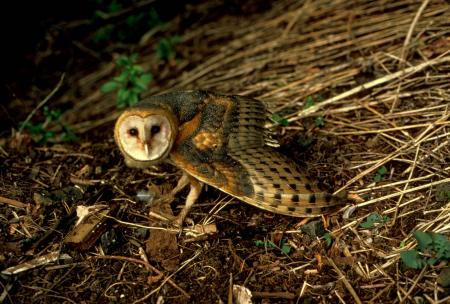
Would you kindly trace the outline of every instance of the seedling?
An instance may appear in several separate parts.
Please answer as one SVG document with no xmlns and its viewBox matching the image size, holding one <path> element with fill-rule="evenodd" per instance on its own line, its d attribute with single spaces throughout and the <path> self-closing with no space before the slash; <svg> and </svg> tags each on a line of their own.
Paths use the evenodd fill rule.
<svg viewBox="0 0 450 304">
<path fill-rule="evenodd" d="M 325 126 L 325 121 L 323 117 L 324 116 L 320 116 L 316 117 L 314 121 L 316 126 L 316 127 L 321 128 Z"/>
<path fill-rule="evenodd" d="M 282 239 L 280 243 L 280 247 L 276 246 L 272 241 L 266 241 L 256 240 L 254 241 L 256 246 L 258 247 L 271 248 L 276 248 L 280 249 L 282 253 L 286 254 L 286 255 L 290 253 L 291 249 L 290 245 L 288 243 L 287 245 L 286 239 Z"/>
<path fill-rule="evenodd" d="M 328 248 L 332 245 L 333 241 L 333 239 L 331 233 L 325 233 L 323 236 L 324 241 L 325 239 L 326 247 Z"/>
<path fill-rule="evenodd" d="M 315 105 L 315 99 L 319 102 L 323 100 L 323 99 L 320 95 L 310 96 L 312 95 L 308 96 L 307 96 L 305 101 L 304 108 L 305 109 L 307 109 Z M 319 116 L 315 118 L 314 121 L 316 127 L 321 128 L 325 126 L 325 120 L 323 116 Z"/>
<path fill-rule="evenodd" d="M 315 105 L 315 102 L 313 96 L 307 96 L 305 101 L 304 108 L 305 109 L 307 109 Z"/>
<path fill-rule="evenodd" d="M 181 38 L 178 36 L 174 36 L 166 38 L 162 38 L 156 48 L 156 53 L 159 59 L 163 61 L 171 61 L 176 58 L 176 53 L 173 46 L 181 42 Z"/>
<path fill-rule="evenodd" d="M 442 261 L 448 261 L 450 258 L 450 241 L 445 235 L 431 232 L 425 232 L 417 230 L 413 234 L 417 242 L 417 248 L 402 252 L 400 255 L 403 262 L 407 267 L 415 269 L 420 269 L 428 265 L 434 265 Z"/>
<path fill-rule="evenodd" d="M 151 73 L 145 73 L 142 67 L 135 64 L 138 56 L 136 53 L 130 56 L 123 56 L 117 59 L 116 64 L 121 71 L 120 75 L 115 77 L 110 81 L 106 83 L 100 88 L 103 93 L 108 93 L 113 91 L 117 91 L 116 102 L 117 107 L 120 108 L 136 105 L 140 99 L 140 94 L 146 90 L 153 77 Z"/>
<path fill-rule="evenodd" d="M 53 123 L 60 127 L 63 131 L 60 135 L 60 141 L 74 141 L 78 139 L 78 138 L 72 130 L 60 120 L 61 115 L 61 111 L 57 110 L 50 110 L 46 105 L 43 109 L 43 114 L 45 118 L 45 121 L 40 123 L 34 124 L 30 122 L 25 123 L 22 127 L 30 132 L 32 138 L 34 142 L 41 145 L 46 143 L 57 136 L 56 132 L 52 130 L 49 130 L 48 126 Z"/>
<path fill-rule="evenodd" d="M 367 229 L 371 229 L 384 224 L 390 220 L 390 218 L 386 216 L 381 216 L 381 215 L 377 213 L 373 213 L 369 215 L 364 222 L 360 224 L 360 227 L 363 228 Z"/>
<path fill-rule="evenodd" d="M 378 168 L 377 172 L 374 177 L 374 181 L 377 182 L 379 182 L 383 180 L 388 171 L 386 167 L 385 166 L 381 166 L 383 167 Z"/>
<path fill-rule="evenodd" d="M 276 113 L 274 113 L 271 118 L 273 121 L 282 126 L 286 126 L 285 127 L 289 125 L 289 121 L 287 119 Z"/>
</svg>

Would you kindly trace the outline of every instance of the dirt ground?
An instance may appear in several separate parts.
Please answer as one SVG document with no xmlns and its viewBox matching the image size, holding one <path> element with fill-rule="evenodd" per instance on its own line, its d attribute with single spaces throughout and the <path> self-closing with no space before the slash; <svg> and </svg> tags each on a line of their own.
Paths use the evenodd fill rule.
<svg viewBox="0 0 450 304">
<path fill-rule="evenodd" d="M 17 62 L 7 64 L 2 93 L 0 143 L 0 303 L 249 303 L 236 299 L 236 290 L 246 287 L 252 294 L 252 303 L 450 303 L 448 257 L 415 269 L 405 265 L 400 253 L 416 248 L 415 231 L 432 232 L 449 238 L 450 205 L 450 4 L 446 1 L 264 1 L 190 1 L 169 7 L 160 1 L 86 1 L 86 7 L 59 16 L 45 10 L 42 21 L 35 17 L 36 34 L 16 50 Z M 155 214 L 177 214 L 183 206 L 188 192 L 186 188 L 172 200 L 161 203 L 183 173 L 167 163 L 140 170 L 127 167 L 113 139 L 113 123 L 122 110 L 116 107 L 116 92 L 102 93 L 101 86 L 120 74 L 115 63 L 120 56 L 138 53 L 137 65 L 154 76 L 141 98 L 170 90 L 202 89 L 249 96 L 265 101 L 274 114 L 271 128 L 281 145 L 277 150 L 295 160 L 307 174 L 335 191 L 346 190 L 349 194 L 348 203 L 339 211 L 309 221 L 259 210 L 210 187 L 205 187 L 181 231 L 157 218 Z M 130 27 L 130 16 L 153 11 L 142 20 L 152 20 L 152 25 Z M 420 259 L 428 261 L 434 252 L 420 251 Z M 77 226 L 82 211 L 91 215 Z M 108 11 L 115 2 L 116 10 Z"/>
</svg>

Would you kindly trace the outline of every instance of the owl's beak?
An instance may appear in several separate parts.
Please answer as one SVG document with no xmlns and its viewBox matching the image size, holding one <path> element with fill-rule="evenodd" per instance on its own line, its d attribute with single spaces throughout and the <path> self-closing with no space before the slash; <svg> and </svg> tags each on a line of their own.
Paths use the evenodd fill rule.
<svg viewBox="0 0 450 304">
<path fill-rule="evenodd" d="M 149 143 L 145 143 L 144 146 L 145 153 L 147 156 L 151 156 L 149 154 L 150 150 Z"/>
</svg>

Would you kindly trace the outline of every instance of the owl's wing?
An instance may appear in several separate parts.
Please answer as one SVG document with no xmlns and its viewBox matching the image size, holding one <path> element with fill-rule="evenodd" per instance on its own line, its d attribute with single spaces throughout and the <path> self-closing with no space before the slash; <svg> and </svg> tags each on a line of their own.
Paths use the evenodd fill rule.
<svg viewBox="0 0 450 304">
<path fill-rule="evenodd" d="M 244 201 L 257 207 L 277 213 L 301 217 L 314 217 L 330 211 L 343 203 L 343 199 L 332 195 L 324 190 L 319 188 L 317 184 L 307 179 L 305 175 L 293 161 L 269 147 L 244 150 L 237 152 L 230 152 L 230 156 L 241 165 L 249 179 L 253 189 L 252 194 L 238 197 Z"/>
<path fill-rule="evenodd" d="M 206 104 L 202 111 L 188 123 L 180 128 L 180 134 L 170 155 L 173 162 L 192 176 L 241 200 L 262 209 L 291 216 L 306 217 L 318 216 L 328 211 L 335 206 L 342 203 L 340 199 L 320 190 L 316 185 L 309 181 L 294 162 L 266 145 L 266 137 L 264 125 L 267 120 L 266 109 L 262 103 L 253 99 L 237 96 L 214 96 L 210 100 L 206 99 Z"/>
<path fill-rule="evenodd" d="M 224 120 L 224 136 L 228 138 L 228 148 L 230 151 L 247 149 L 251 148 L 260 147 L 267 145 L 272 146 L 278 146 L 278 142 L 272 138 L 272 133 L 264 126 L 271 121 L 269 118 L 271 113 L 267 109 L 266 104 L 258 100 L 242 96 L 235 95 L 228 97 L 230 110 L 229 115 Z"/>
<path fill-rule="evenodd" d="M 182 164 L 182 168 L 191 175 L 203 182 L 210 185 L 243 201 L 259 208 L 281 214 L 299 217 L 314 217 L 330 211 L 343 203 L 343 200 L 319 189 L 316 185 L 304 177 L 296 165 L 289 159 L 268 147 L 264 148 L 254 148 L 246 150 L 242 150 L 237 154 L 233 153 L 211 162 L 201 162 L 195 153 L 190 153 L 187 159 L 177 152 L 173 158 L 178 165 Z"/>
</svg>

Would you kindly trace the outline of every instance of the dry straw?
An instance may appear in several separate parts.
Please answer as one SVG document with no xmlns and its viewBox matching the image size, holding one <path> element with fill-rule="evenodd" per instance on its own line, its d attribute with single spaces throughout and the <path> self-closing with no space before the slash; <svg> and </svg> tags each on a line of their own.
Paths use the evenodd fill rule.
<svg viewBox="0 0 450 304">
<path fill-rule="evenodd" d="M 429 303 L 437 303 L 437 296 L 441 288 L 436 283 L 436 271 L 429 267 L 407 278 L 398 257 L 401 250 L 415 246 L 410 234 L 417 229 L 449 234 L 450 202 L 437 202 L 435 193 L 437 185 L 450 184 L 450 9 L 447 1 L 343 1 L 275 1 L 270 10 L 244 17 L 224 16 L 212 22 L 185 29 L 179 49 L 178 78 L 164 78 L 168 71 L 161 71 L 160 86 L 153 86 L 149 94 L 175 89 L 203 88 L 231 94 L 243 94 L 265 100 L 272 110 L 284 113 L 290 122 L 287 131 L 303 130 L 303 118 L 323 115 L 326 123 L 317 136 L 332 137 L 337 143 L 334 153 L 339 154 L 342 163 L 322 166 L 323 175 L 337 175 L 341 178 L 336 182 L 340 187 L 363 197 L 364 201 L 335 234 L 346 251 L 357 263 L 346 274 L 335 261 L 331 264 L 343 281 L 349 296 L 355 302 L 375 303 L 384 299 L 395 302 L 412 301 L 412 295 L 421 290 Z M 95 117 L 106 117 L 99 120 L 73 121 L 77 130 L 83 132 L 114 119 L 114 115 L 105 116 L 106 111 L 112 112 L 112 102 L 95 93 L 78 103 L 74 111 Z M 391 222 L 375 231 L 364 231 L 358 226 L 362 219 L 374 212 L 391 216 Z M 88 87 L 108 74 L 112 66 L 106 66 L 105 70 L 81 80 Z M 148 48 L 143 47 L 141 61 L 148 69 L 157 66 L 153 54 L 144 54 Z M 373 176 L 382 165 L 389 169 L 383 182 L 374 183 Z M 304 111 L 304 102 L 309 95 L 322 101 Z M 349 275 L 359 285 L 351 287 Z M 343 302 L 342 290 L 335 295 Z"/>
</svg>

